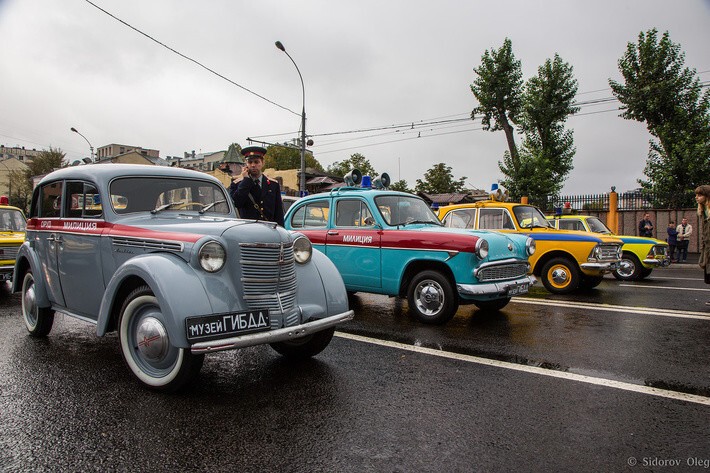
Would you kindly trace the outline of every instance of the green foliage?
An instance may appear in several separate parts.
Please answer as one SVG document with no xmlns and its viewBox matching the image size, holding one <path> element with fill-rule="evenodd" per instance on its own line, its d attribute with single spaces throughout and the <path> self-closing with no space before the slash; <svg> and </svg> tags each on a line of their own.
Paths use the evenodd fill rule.
<svg viewBox="0 0 710 473">
<path fill-rule="evenodd" d="M 684 66 L 685 56 L 679 45 L 672 42 L 667 31 L 658 39 L 658 32 L 655 28 L 639 34 L 637 43 L 628 43 L 625 53 L 617 63 L 624 80 L 623 84 L 609 79 L 613 93 L 622 104 L 622 118 L 645 122 L 648 130 L 656 138 L 650 141 L 650 148 L 644 173 L 649 179 L 638 179 L 642 187 L 658 196 L 657 206 L 684 207 L 693 205 L 692 190 L 699 185 L 706 183 L 710 172 L 710 91 L 702 92 L 702 87 L 695 71 Z"/>
<path fill-rule="evenodd" d="M 42 150 L 31 162 L 27 162 L 28 169 L 24 171 L 10 171 L 9 178 L 11 184 L 12 192 L 9 198 L 11 204 L 28 211 L 33 189 L 33 177 L 46 174 L 54 170 L 65 166 L 64 160 L 66 155 L 61 149 L 49 147 L 49 150 Z"/>
<path fill-rule="evenodd" d="M 267 148 L 267 152 L 264 158 L 264 169 L 273 168 L 277 170 L 300 169 L 301 165 L 300 156 L 300 149 L 288 146 L 276 145 L 272 145 Z M 313 168 L 319 171 L 323 171 L 323 167 L 310 152 L 306 151 L 305 158 L 305 164 L 307 168 Z"/>
<path fill-rule="evenodd" d="M 508 190 L 512 198 L 529 197 L 531 202 L 540 205 L 546 204 L 548 195 L 555 194 L 561 190 L 564 180 L 573 167 L 572 163 L 575 152 L 572 132 L 563 128 L 568 116 L 577 112 L 579 108 L 572 106 L 577 90 L 577 82 L 573 76 L 573 68 L 556 54 L 539 67 L 537 75 L 529 79 L 523 88 L 521 64 L 514 58 L 511 41 L 507 39 L 499 50 L 486 51 L 482 57 L 480 66 L 473 69 L 478 76 L 471 88 L 480 105 L 472 112 L 472 118 L 481 113 L 484 130 L 505 132 L 508 148 L 499 164 L 500 171 L 506 176 L 501 182 Z M 515 143 L 513 125 L 518 126 L 519 131 L 524 134 L 523 144 L 520 150 Z"/>
<path fill-rule="evenodd" d="M 367 175 L 373 178 L 377 177 L 379 174 L 375 171 L 374 167 L 370 164 L 369 160 L 359 153 L 354 153 L 350 158 L 343 161 L 337 161 L 326 168 L 326 173 L 337 176 L 344 176 L 353 169 L 358 169 L 363 175 Z"/>
<path fill-rule="evenodd" d="M 454 180 L 451 167 L 444 164 L 446 163 L 438 163 L 428 170 L 424 176 L 424 180 L 417 179 L 415 190 L 417 192 L 424 192 L 429 194 L 450 193 L 458 193 L 464 191 L 464 183 L 467 177 L 463 177 L 457 180 Z"/>
<path fill-rule="evenodd" d="M 486 50 L 481 59 L 481 65 L 473 70 L 478 75 L 470 87 L 479 104 L 472 112 L 471 116 L 472 120 L 481 115 L 483 129 L 493 131 L 503 130 L 506 136 L 512 165 L 517 170 L 518 151 L 515 142 L 513 125 L 517 123 L 517 117 L 521 113 L 523 105 L 522 88 L 523 84 L 521 63 L 515 57 L 512 51 L 512 43 L 510 39 L 506 38 L 502 47 L 497 49 Z"/>
<path fill-rule="evenodd" d="M 405 192 L 410 193 L 414 193 L 412 189 L 409 188 L 407 183 L 406 180 L 399 180 L 389 185 L 389 189 L 397 191 Z"/>
</svg>

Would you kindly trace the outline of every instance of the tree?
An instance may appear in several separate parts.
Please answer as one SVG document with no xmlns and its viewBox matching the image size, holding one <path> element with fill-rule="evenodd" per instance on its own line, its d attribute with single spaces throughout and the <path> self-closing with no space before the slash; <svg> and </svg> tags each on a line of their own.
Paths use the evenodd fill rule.
<svg viewBox="0 0 710 473">
<path fill-rule="evenodd" d="M 462 192 L 464 188 L 464 183 L 467 177 L 463 177 L 458 180 L 454 180 L 451 167 L 444 164 L 446 163 L 438 163 L 428 170 L 424 176 L 424 180 L 417 179 L 417 183 L 415 187 L 415 191 L 420 192 L 424 192 L 429 194 L 452 193 Z"/>
<path fill-rule="evenodd" d="M 300 169 L 300 148 L 290 146 L 278 145 L 272 145 L 267 148 L 267 152 L 264 158 L 264 169 L 273 168 L 277 170 Z M 312 168 L 323 172 L 323 167 L 308 150 L 305 155 L 305 164 L 307 168 Z"/>
<path fill-rule="evenodd" d="M 514 57 L 511 40 L 507 38 L 500 49 L 485 52 L 481 59 L 481 65 L 474 70 L 478 76 L 470 87 L 480 105 L 472 113 L 472 119 L 481 113 L 484 130 L 505 132 L 508 149 L 498 167 L 506 177 L 501 182 L 515 199 L 527 194 L 532 202 L 544 204 L 548 195 L 559 193 L 565 178 L 572 168 L 572 162 L 575 152 L 572 132 L 564 130 L 564 124 L 568 116 L 577 112 L 578 108 L 572 105 L 577 91 L 577 81 L 573 78 L 572 67 L 561 59 L 557 54 L 538 68 L 538 73 L 523 85 L 521 65 Z M 515 142 L 515 128 L 524 135 L 522 148 L 518 148 Z"/>
<path fill-rule="evenodd" d="M 65 165 L 64 161 L 66 154 L 59 148 L 53 148 L 50 146 L 49 150 L 43 150 L 31 161 L 27 163 L 28 169 L 24 171 L 10 171 L 9 178 L 12 183 L 13 192 L 10 198 L 11 203 L 16 206 L 23 209 L 28 210 L 33 190 L 33 177 L 46 174 Z"/>
<path fill-rule="evenodd" d="M 522 99 L 523 85 L 521 64 L 515 57 L 512 51 L 512 43 L 510 39 L 506 38 L 502 47 L 497 50 L 485 51 L 482 57 L 480 66 L 473 69 L 477 76 L 470 88 L 480 105 L 472 111 L 471 118 L 474 119 L 481 114 L 483 129 L 489 131 L 495 131 L 504 130 L 507 139 L 510 163 L 513 170 L 517 172 L 519 165 L 518 151 L 515 142 L 515 133 L 514 126 L 517 122 L 517 117 L 521 112 L 523 103 Z"/>
<path fill-rule="evenodd" d="M 572 131 L 564 128 L 567 117 L 577 112 L 580 108 L 573 106 L 578 87 L 573 75 L 573 68 L 556 54 L 553 60 L 547 59 L 545 63 L 538 68 L 538 74 L 527 81 L 522 98 L 523 105 L 519 119 L 519 129 L 525 136 L 517 167 L 509 154 L 505 154 L 503 162 L 499 164 L 499 168 L 507 177 L 501 181 L 515 200 L 526 194 L 532 203 L 546 207 L 548 196 L 559 194 L 565 179 L 573 167 L 574 148 Z"/>
<path fill-rule="evenodd" d="M 409 188 L 407 183 L 406 180 L 398 180 L 389 186 L 389 189 L 392 190 L 410 193 L 414 192 Z"/>
<path fill-rule="evenodd" d="M 337 176 L 343 176 L 350 172 L 353 169 L 358 169 L 363 175 L 367 175 L 373 178 L 377 177 L 379 174 L 375 171 L 374 167 L 370 164 L 369 160 L 359 153 L 351 154 L 351 157 L 343 161 L 335 161 L 332 165 L 328 166 L 326 172 L 329 174 Z"/>
<path fill-rule="evenodd" d="M 639 33 L 637 43 L 627 43 L 626 51 L 617 64 L 625 82 L 620 83 L 610 79 L 609 83 L 616 98 L 623 104 L 621 117 L 646 123 L 649 132 L 655 139 L 650 140 L 650 148 L 644 173 L 650 179 L 638 181 L 644 189 L 651 191 L 659 197 L 657 204 L 665 204 L 671 207 L 692 206 L 693 189 L 699 185 L 705 183 L 710 172 L 710 91 L 703 91 L 695 70 L 684 66 L 685 57 L 680 45 L 672 42 L 667 30 L 659 40 L 656 28 Z"/>
</svg>

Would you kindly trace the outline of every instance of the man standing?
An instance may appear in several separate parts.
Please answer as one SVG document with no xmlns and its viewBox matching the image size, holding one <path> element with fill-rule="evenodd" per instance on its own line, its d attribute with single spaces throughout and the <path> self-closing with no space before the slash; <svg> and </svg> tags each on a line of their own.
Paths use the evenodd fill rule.
<svg viewBox="0 0 710 473">
<path fill-rule="evenodd" d="M 653 224 L 650 219 L 650 214 L 646 213 L 643 218 L 640 222 L 638 227 L 639 231 L 639 236 L 646 237 L 653 237 Z"/>
<path fill-rule="evenodd" d="M 229 192 L 241 217 L 246 219 L 263 220 L 274 222 L 284 227 L 284 213 L 279 183 L 271 180 L 262 174 L 262 169 L 267 149 L 257 146 L 250 146 L 240 150 L 245 159 L 246 163 L 241 175 L 233 179 L 229 188 Z"/>
<path fill-rule="evenodd" d="M 689 224 L 687 218 L 683 217 L 681 221 L 681 224 L 677 226 L 677 237 L 678 241 L 677 245 L 678 253 L 678 262 L 686 262 L 689 243 L 689 238 L 692 234 L 692 225 Z"/>
</svg>

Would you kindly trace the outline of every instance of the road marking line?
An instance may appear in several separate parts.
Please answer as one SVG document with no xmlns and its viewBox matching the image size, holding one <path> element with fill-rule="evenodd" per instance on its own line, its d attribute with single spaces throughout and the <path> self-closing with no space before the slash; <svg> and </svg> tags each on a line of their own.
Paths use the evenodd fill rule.
<svg viewBox="0 0 710 473">
<path fill-rule="evenodd" d="M 579 382 L 644 394 L 710 406 L 710 397 L 683 393 L 623 382 L 559 371 L 478 357 L 400 343 L 341 332 L 335 332 L 337 337 L 370 344 L 429 355 L 493 367 L 518 371 L 550 377 Z"/>
<path fill-rule="evenodd" d="M 710 292 L 710 289 L 698 288 L 688 288 L 660 286 L 645 285 L 625 284 L 619 284 L 619 286 L 624 287 L 630 287 L 650 289 L 669 289 L 673 290 L 692 291 L 699 291 Z"/>
<path fill-rule="evenodd" d="M 534 305 L 539 305 L 570 308 L 577 308 L 601 311 L 621 312 L 648 315 L 655 315 L 667 317 L 693 319 L 710 321 L 710 313 L 689 311 L 660 309 L 647 307 L 638 307 L 624 306 L 605 304 L 597 304 L 577 302 L 540 300 L 524 297 L 513 297 L 510 302 Z"/>
</svg>

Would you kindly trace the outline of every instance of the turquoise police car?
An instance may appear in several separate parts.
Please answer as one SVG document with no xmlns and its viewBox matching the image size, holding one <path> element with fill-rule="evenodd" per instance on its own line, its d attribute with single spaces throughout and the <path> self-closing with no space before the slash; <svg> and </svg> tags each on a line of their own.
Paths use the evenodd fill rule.
<svg viewBox="0 0 710 473">
<path fill-rule="evenodd" d="M 454 316 L 460 304 L 474 304 L 483 310 L 498 310 L 503 308 L 514 295 L 524 294 L 536 280 L 529 272 L 528 257 L 535 252 L 535 240 L 519 235 L 504 235 L 498 232 L 445 228 L 421 198 L 407 193 L 369 187 L 354 187 L 359 182 L 351 180 L 349 184 L 326 193 L 311 195 L 300 199 L 291 206 L 285 217 L 286 228 L 305 234 L 311 241 L 314 248 L 326 254 L 339 270 L 348 292 L 367 292 L 407 298 L 410 310 L 421 323 L 444 324 Z"/>
</svg>

